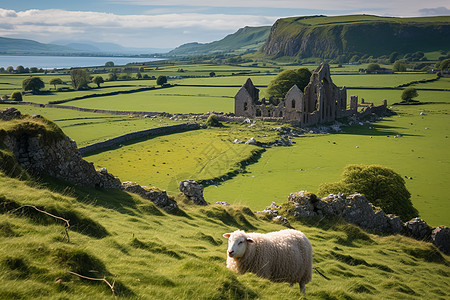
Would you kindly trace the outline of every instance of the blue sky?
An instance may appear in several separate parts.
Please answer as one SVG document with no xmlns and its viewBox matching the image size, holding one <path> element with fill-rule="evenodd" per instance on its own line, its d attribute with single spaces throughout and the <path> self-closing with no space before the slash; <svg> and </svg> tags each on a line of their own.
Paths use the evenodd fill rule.
<svg viewBox="0 0 450 300">
<path fill-rule="evenodd" d="M 276 19 L 283 17 L 321 14 L 326 15 L 339 15 L 363 13 L 384 16 L 410 17 L 419 16 L 450 15 L 450 5 L 448 1 L 436 0 L 379 0 L 375 1 L 357 0 L 322 0 L 318 1 L 292 0 L 229 0 L 225 1 L 201 0 L 76 0 L 69 1 L 60 0 L 0 0 L 0 37 L 25 38 L 47 43 L 59 40 L 111 42 L 130 47 L 173 48 L 188 42 L 209 42 L 220 39 L 244 26 L 257 26 L 272 25 Z"/>
</svg>

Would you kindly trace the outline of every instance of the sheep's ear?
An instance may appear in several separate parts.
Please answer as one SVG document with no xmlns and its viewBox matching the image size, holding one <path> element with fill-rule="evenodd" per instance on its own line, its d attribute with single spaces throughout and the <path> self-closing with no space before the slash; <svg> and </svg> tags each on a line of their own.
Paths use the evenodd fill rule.
<svg viewBox="0 0 450 300">
<path fill-rule="evenodd" d="M 226 233 L 222 235 L 224 236 L 223 237 L 227 238 L 228 239 L 231 235 L 231 233 Z"/>
<path fill-rule="evenodd" d="M 247 238 L 247 242 L 250 243 L 254 243 L 254 240 L 251 238 Z"/>
</svg>

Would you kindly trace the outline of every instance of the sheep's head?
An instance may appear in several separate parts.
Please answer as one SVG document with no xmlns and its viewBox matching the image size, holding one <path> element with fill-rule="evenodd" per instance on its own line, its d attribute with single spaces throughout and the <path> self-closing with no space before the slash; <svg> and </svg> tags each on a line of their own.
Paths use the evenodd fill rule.
<svg viewBox="0 0 450 300">
<path fill-rule="evenodd" d="M 226 233 L 222 236 L 228 239 L 228 257 L 239 258 L 243 256 L 244 256 L 248 243 L 252 243 L 255 241 L 249 237 L 248 236 L 244 231 L 236 230 L 238 231 L 236 231 L 232 233 Z"/>
</svg>

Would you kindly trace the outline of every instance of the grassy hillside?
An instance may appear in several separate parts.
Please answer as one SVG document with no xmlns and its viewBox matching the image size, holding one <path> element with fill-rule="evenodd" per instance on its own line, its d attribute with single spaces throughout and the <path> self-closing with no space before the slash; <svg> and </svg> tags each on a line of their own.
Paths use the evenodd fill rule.
<svg viewBox="0 0 450 300">
<path fill-rule="evenodd" d="M 63 46 L 51 44 L 45 44 L 37 42 L 32 40 L 24 39 L 16 39 L 10 38 L 0 37 L 0 54 L 24 55 L 39 55 L 43 54 L 47 55 L 58 54 L 77 54 L 82 53 L 82 51 Z"/>
<path fill-rule="evenodd" d="M 218 53 L 240 53 L 253 50 L 255 51 L 260 49 L 265 42 L 270 32 L 270 26 L 264 26 L 260 27 L 244 27 L 220 40 L 205 44 L 195 43 L 184 44 L 169 52 L 168 55 L 173 56 L 183 56 Z"/>
<path fill-rule="evenodd" d="M 112 291 L 105 282 L 82 279 L 70 272 L 92 278 L 103 279 L 114 285 L 114 295 L 141 299 L 281 299 L 301 297 L 298 286 L 291 287 L 284 283 L 274 283 L 251 274 L 238 275 L 226 269 L 226 241 L 221 234 L 239 229 L 263 232 L 279 230 L 284 227 L 258 217 L 245 207 L 237 206 L 224 207 L 215 205 L 200 208 L 185 205 L 181 215 L 169 215 L 156 208 L 152 203 L 135 195 L 124 192 L 76 188 L 51 180 L 46 182 L 22 181 L 1 175 L 0 182 L 0 299 L 111 299 Z M 355 227 L 338 222 L 321 222 L 307 223 L 292 222 L 293 227 L 304 232 L 310 238 L 314 252 L 314 266 L 320 268 L 331 280 L 326 280 L 314 273 L 312 283 L 306 285 L 307 299 L 443 299 L 450 297 L 448 282 L 450 260 L 439 253 L 432 245 L 400 236 L 382 237 L 366 233 Z M 70 220 L 68 232 L 70 243 L 65 235 L 64 222 L 51 218 L 31 208 L 19 208 L 23 205 L 33 205 L 54 215 Z"/>
<path fill-rule="evenodd" d="M 418 51 L 429 52 L 439 50 L 450 50 L 450 41 L 446 38 L 450 33 L 450 17 L 399 18 L 370 16 L 366 15 L 351 15 L 347 16 L 328 17 L 324 16 L 296 17 L 280 19 L 273 25 L 268 39 L 262 48 L 264 54 L 275 57 L 285 56 L 333 58 L 343 54 L 364 54 L 376 56 L 387 55 L 395 51 L 401 53 L 412 53 Z"/>
</svg>

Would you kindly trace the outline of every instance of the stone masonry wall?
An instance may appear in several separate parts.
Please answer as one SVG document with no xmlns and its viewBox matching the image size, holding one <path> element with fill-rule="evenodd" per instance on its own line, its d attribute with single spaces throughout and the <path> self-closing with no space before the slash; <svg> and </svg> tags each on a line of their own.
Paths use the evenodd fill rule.
<svg viewBox="0 0 450 300">
<path fill-rule="evenodd" d="M 79 148 L 80 153 L 83 155 L 96 151 L 124 143 L 128 141 L 155 135 L 165 134 L 183 131 L 199 129 L 200 125 L 196 123 L 185 123 L 182 124 L 153 128 L 136 132 L 130 133 L 114 138 L 87 146 L 85 147 Z"/>
</svg>

